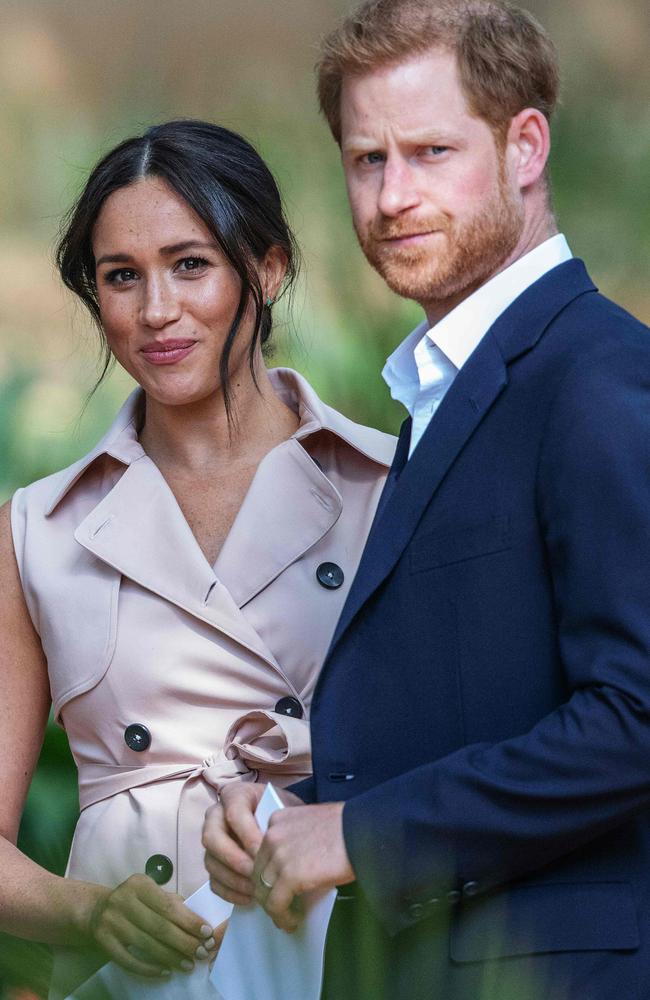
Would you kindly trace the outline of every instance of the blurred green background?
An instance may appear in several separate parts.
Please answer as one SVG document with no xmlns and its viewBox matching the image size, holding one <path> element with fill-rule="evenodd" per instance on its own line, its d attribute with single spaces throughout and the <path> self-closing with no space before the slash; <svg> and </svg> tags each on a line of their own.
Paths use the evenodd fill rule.
<svg viewBox="0 0 650 1000">
<path fill-rule="evenodd" d="M 336 148 L 317 113 L 312 72 L 319 37 L 349 5 L 343 0 L 199 0 L 190 4 L 158 0 L 19 0 L 1 0 L 0 11 L 0 502 L 18 487 L 66 465 L 85 452 L 100 435 L 130 388 L 129 379 L 117 370 L 81 412 L 97 373 L 97 342 L 91 324 L 59 286 L 50 261 L 59 222 L 100 153 L 153 122 L 179 116 L 207 117 L 244 133 L 263 153 L 279 178 L 289 215 L 304 251 L 305 267 L 291 315 L 279 317 L 274 363 L 288 363 L 305 372 L 328 401 L 355 418 L 395 432 L 403 415 L 389 398 L 379 374 L 386 356 L 419 319 L 418 309 L 393 297 L 364 263 L 349 224 Z M 560 48 L 564 74 L 563 106 L 556 122 L 552 171 L 558 216 L 576 254 L 585 257 L 601 289 L 650 323 L 650 291 L 646 274 L 650 257 L 650 106 L 648 102 L 650 13 L 646 0 L 572 0 L 571 4 L 533 0 L 527 5 L 550 29 Z M 63 732 L 50 726 L 23 820 L 20 844 L 50 869 L 62 872 L 77 809 L 75 780 Z M 43 994 L 48 974 L 48 949 L 0 937 L 0 996 Z"/>
</svg>

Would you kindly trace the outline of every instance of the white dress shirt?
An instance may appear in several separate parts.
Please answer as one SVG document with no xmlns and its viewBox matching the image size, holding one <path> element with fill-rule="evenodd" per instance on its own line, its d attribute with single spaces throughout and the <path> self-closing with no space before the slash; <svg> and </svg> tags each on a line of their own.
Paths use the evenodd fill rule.
<svg viewBox="0 0 650 1000">
<path fill-rule="evenodd" d="M 464 300 L 439 322 L 430 328 L 426 320 L 415 329 L 388 358 L 382 374 L 391 391 L 391 396 L 405 406 L 412 418 L 412 425 L 409 458 L 413 452 L 455 377 L 495 321 L 527 288 L 549 271 L 573 257 L 564 235 L 559 234 L 549 239 L 498 274 Z"/>
</svg>

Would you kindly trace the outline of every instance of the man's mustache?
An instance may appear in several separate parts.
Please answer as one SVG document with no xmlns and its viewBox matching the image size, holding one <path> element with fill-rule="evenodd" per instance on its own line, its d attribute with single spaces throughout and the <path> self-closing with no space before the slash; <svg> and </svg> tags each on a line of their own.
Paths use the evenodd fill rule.
<svg viewBox="0 0 650 1000">
<path fill-rule="evenodd" d="M 418 219 L 400 220 L 378 220 L 372 225 L 368 235 L 372 242 L 380 242 L 405 238 L 435 232 L 447 232 L 449 228 L 449 220 L 444 216 L 437 216 Z"/>
</svg>

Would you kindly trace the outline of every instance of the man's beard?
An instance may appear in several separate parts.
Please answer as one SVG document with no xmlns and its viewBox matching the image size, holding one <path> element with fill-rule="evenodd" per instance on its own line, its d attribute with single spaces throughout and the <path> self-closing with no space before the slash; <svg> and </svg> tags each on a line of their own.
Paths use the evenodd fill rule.
<svg viewBox="0 0 650 1000">
<path fill-rule="evenodd" d="M 485 282 L 501 268 L 516 247 L 523 230 L 523 209 L 514 200 L 506 184 L 503 169 L 499 170 L 499 188 L 474 216 L 461 224 L 456 224 L 444 214 L 400 220 L 383 219 L 376 221 L 369 232 L 362 233 L 355 227 L 361 247 L 370 264 L 375 268 L 393 291 L 424 306 L 451 301 L 471 292 Z M 417 232 L 437 232 L 430 240 L 440 242 L 439 250 L 432 250 L 430 246 L 407 248 L 392 247 L 383 240 L 410 235 Z"/>
</svg>

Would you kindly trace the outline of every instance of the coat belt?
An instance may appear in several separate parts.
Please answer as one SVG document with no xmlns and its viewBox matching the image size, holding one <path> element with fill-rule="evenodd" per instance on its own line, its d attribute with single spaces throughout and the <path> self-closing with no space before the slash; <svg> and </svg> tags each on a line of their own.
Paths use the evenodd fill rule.
<svg viewBox="0 0 650 1000">
<path fill-rule="evenodd" d="M 284 785 L 311 774 L 311 753 L 308 721 L 284 716 L 269 710 L 255 710 L 242 715 L 230 727 L 221 750 L 198 763 L 165 762 L 123 766 L 91 762 L 79 764 L 79 797 L 81 810 L 119 793 L 161 781 L 184 778 L 186 782 L 200 778 L 219 791 L 224 784 L 233 779 L 255 781 L 261 772 L 270 779 L 276 774 Z"/>
</svg>

